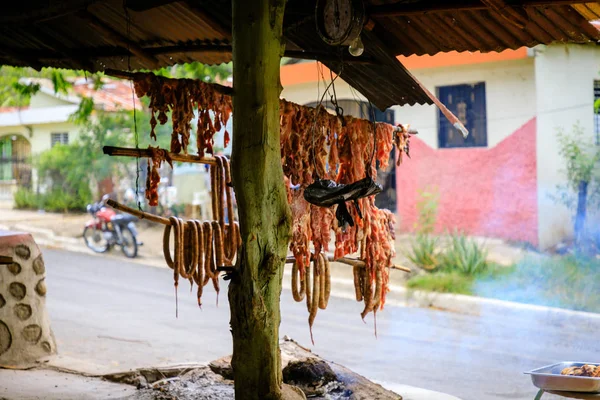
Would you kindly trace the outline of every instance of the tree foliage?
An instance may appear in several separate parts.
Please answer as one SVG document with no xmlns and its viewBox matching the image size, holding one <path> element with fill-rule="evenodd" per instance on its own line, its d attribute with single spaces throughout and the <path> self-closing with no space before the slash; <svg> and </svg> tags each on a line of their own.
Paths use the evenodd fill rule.
<svg viewBox="0 0 600 400">
<path fill-rule="evenodd" d="M 557 186 L 557 195 L 552 197 L 557 201 L 563 204 L 572 211 L 576 211 L 580 181 L 589 183 L 588 191 L 587 204 L 590 208 L 596 209 L 600 208 L 600 147 L 594 145 L 592 138 L 585 135 L 582 127 L 577 123 L 569 133 L 560 128 L 557 135 L 560 148 L 559 152 L 565 163 L 565 167 L 561 171 L 566 179 L 565 183 Z"/>
<path fill-rule="evenodd" d="M 167 123 L 156 127 L 157 141 L 153 142 L 149 137 L 150 115 L 147 111 L 149 99 L 135 99 L 137 105 L 142 105 L 142 110 L 135 111 L 122 109 L 112 112 L 106 112 L 96 107 L 92 98 L 82 96 L 77 111 L 69 118 L 80 130 L 78 141 L 65 145 L 58 145 L 40 155 L 35 162 L 41 180 L 46 188 L 45 193 L 37 193 L 21 189 L 16 198 L 18 205 L 29 208 L 41 207 L 50 211 L 63 211 L 84 208 L 92 199 L 93 185 L 109 177 L 118 178 L 135 178 L 137 166 L 143 169 L 145 164 L 128 158 L 104 156 L 102 146 L 121 146 L 146 148 L 150 145 L 169 148 L 172 125 L 170 117 Z M 63 70 L 46 68 L 39 72 L 30 68 L 0 67 L 0 105 L 11 106 L 25 106 L 40 88 L 40 83 L 24 84 L 20 78 L 45 78 L 51 80 L 55 93 L 68 94 L 74 78 L 84 75 L 83 71 Z M 231 76 L 231 64 L 224 64 L 213 67 L 198 63 L 190 63 L 160 69 L 157 73 L 168 77 L 199 79 L 207 81 L 222 81 Z M 86 78 L 94 83 L 94 90 L 102 90 L 103 74 L 85 74 Z M 195 140 L 191 139 L 190 150 Z M 134 96 L 132 91 L 132 104 Z"/>
</svg>

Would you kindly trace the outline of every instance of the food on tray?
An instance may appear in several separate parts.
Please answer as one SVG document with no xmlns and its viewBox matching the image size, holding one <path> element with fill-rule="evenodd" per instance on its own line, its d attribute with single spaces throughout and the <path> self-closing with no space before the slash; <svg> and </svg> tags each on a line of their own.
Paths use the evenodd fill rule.
<svg viewBox="0 0 600 400">
<path fill-rule="evenodd" d="M 587 364 L 580 367 L 571 367 L 565 368 L 561 371 L 561 375 L 577 376 L 590 377 L 600 377 L 600 366 L 591 365 Z"/>
</svg>

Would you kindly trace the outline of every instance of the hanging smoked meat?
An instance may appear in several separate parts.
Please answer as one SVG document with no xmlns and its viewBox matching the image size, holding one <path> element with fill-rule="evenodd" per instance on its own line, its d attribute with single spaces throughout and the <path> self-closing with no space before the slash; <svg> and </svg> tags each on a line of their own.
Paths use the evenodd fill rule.
<svg viewBox="0 0 600 400">
<path fill-rule="evenodd" d="M 329 251 L 330 241 L 334 237 L 334 259 L 357 253 L 366 264 L 365 268 L 355 268 L 356 298 L 366 302 L 362 316 L 383 306 L 388 289 L 389 269 L 394 252 L 394 216 L 392 212 L 376 208 L 373 196 L 358 199 L 355 206 L 347 207 L 347 213 L 354 224 L 342 227 L 335 216 L 337 204 L 329 208 L 310 205 L 304 197 L 304 190 L 316 180 L 329 180 L 337 185 L 349 185 L 367 177 L 376 179 L 378 162 L 382 168 L 388 167 L 390 151 L 395 144 L 398 150 L 398 166 L 402 161 L 403 153 L 409 155 L 409 127 L 377 123 L 349 116 L 341 117 L 331 114 L 323 107 L 311 108 L 280 99 L 280 132 L 281 158 L 293 221 L 290 249 L 296 260 L 295 267 L 303 283 L 311 263 L 318 272 L 325 252 Z M 194 80 L 165 78 L 149 74 L 137 74 L 135 80 L 136 95 L 150 97 L 151 121 L 151 136 L 155 138 L 155 127 L 158 123 L 166 124 L 170 112 L 173 125 L 171 153 L 187 152 L 192 121 L 196 110 L 198 114 L 197 137 L 198 156 L 213 152 L 214 134 L 226 125 L 232 111 L 231 98 L 216 91 L 213 85 Z M 158 153 L 153 159 L 148 186 L 153 194 L 159 178 L 157 172 L 161 157 Z M 229 141 L 229 133 L 225 132 L 225 147 Z"/>
</svg>

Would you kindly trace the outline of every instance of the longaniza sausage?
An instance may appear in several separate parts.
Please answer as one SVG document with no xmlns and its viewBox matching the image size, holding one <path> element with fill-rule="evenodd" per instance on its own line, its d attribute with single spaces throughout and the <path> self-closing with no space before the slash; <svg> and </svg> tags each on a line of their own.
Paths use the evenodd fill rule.
<svg viewBox="0 0 600 400">
<path fill-rule="evenodd" d="M 298 267 L 297 262 L 294 261 L 292 268 L 292 282 L 291 280 L 293 298 L 296 302 L 300 302 L 304 299 L 305 295 L 305 281 L 300 278 L 299 268 Z M 298 280 L 300 280 L 300 288 L 298 288 Z"/>
<path fill-rule="evenodd" d="M 313 284 L 312 303 L 310 308 L 309 319 L 308 318 L 310 332 L 311 336 L 311 340 L 314 346 L 314 341 L 312 331 L 312 327 L 318 311 L 319 306 L 320 278 L 319 264 L 316 257 L 313 263 Z"/>
</svg>

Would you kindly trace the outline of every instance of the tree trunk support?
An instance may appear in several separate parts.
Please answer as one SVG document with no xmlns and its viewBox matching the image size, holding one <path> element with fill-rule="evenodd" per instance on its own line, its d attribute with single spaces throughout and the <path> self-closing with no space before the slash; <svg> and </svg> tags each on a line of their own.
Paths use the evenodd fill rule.
<svg viewBox="0 0 600 400">
<path fill-rule="evenodd" d="M 282 29 L 285 0 L 233 0 L 233 71 L 235 95 L 233 99 L 234 112 L 232 150 L 232 177 L 237 200 L 242 240 L 235 271 L 229 287 L 229 297 L 233 343 L 232 367 L 234 372 L 235 396 L 236 400 L 281 399 L 282 374 L 279 344 L 280 300 L 284 264 L 291 233 L 291 217 L 284 184 L 280 153 L 279 100 L 281 89 L 279 78 L 281 57 L 283 53 Z"/>
</svg>

